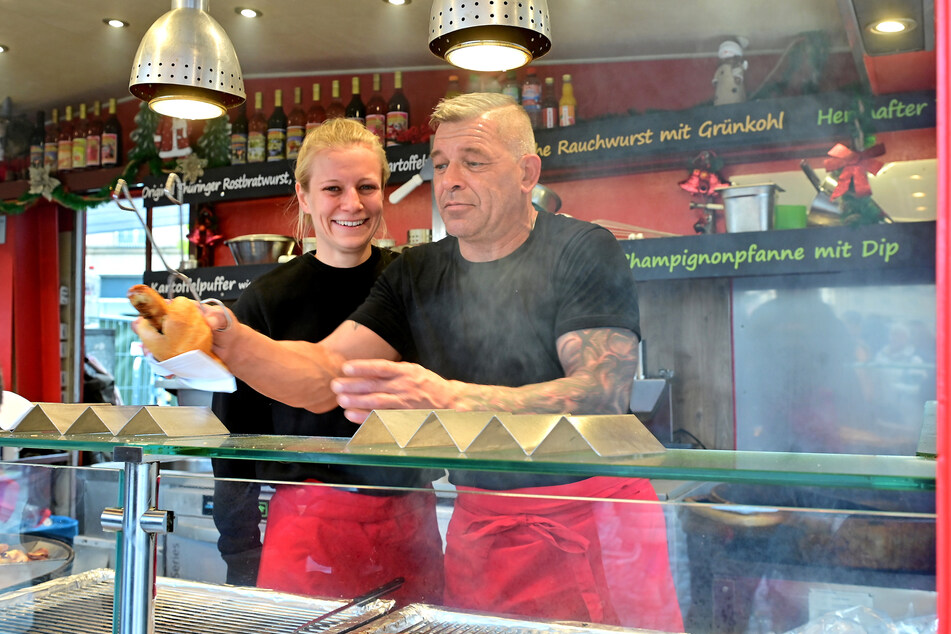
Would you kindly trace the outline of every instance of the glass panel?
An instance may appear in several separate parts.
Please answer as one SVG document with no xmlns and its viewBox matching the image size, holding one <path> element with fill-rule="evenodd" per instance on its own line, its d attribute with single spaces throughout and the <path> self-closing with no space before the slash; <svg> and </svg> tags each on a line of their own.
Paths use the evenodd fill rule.
<svg viewBox="0 0 951 634">
<path fill-rule="evenodd" d="M 0 436 L 0 446 L 16 446 L 109 452 L 121 445 L 141 446 L 147 454 L 230 458 L 243 457 L 258 460 L 288 461 L 351 465 L 396 466 L 578 475 L 586 476 L 603 475 L 668 479 L 727 480 L 739 482 L 828 486 L 850 486 L 889 489 L 914 489 L 933 490 L 935 485 L 935 464 L 933 460 L 918 457 L 839 454 L 823 454 L 669 449 L 663 453 L 650 456 L 592 460 L 588 457 L 565 456 L 516 460 L 489 453 L 479 457 L 464 456 L 456 452 L 415 450 L 347 449 L 346 439 L 315 437 L 250 436 L 212 436 L 201 438 L 166 438 L 159 436 L 126 437 L 119 441 L 111 435 L 95 434 L 59 437 L 48 434 L 24 434 Z"/>
<path fill-rule="evenodd" d="M 928 284 L 881 284 L 839 285 L 831 275 L 800 278 L 735 279 L 733 327 L 735 346 L 737 448 L 747 450 L 893 454 L 915 455 L 927 401 L 936 399 L 935 350 L 935 286 Z"/>
<path fill-rule="evenodd" d="M 118 491 L 120 472 L 114 468 L 83 468 L 41 464 L 28 464 L 28 456 L 18 463 L 0 463 L 0 541 L 10 549 L 6 558 L 0 555 L 0 593 L 96 569 L 114 567 L 116 552 L 115 535 L 103 531 L 99 522 L 103 508 L 119 506 Z M 16 563 L 14 549 L 33 555 L 37 559 Z M 57 456 L 42 456 L 45 462 Z M 66 462 L 68 454 L 61 454 L 62 461 Z"/>
</svg>

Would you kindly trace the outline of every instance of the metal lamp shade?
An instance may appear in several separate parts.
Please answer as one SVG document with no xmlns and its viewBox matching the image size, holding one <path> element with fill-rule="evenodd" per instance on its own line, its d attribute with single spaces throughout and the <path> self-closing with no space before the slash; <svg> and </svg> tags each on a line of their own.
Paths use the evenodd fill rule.
<svg viewBox="0 0 951 634">
<path fill-rule="evenodd" d="M 429 48 L 434 54 L 461 68 L 477 71 L 503 71 L 522 66 L 546 54 L 551 48 L 551 32 L 547 0 L 523 0 L 519 2 L 499 0 L 434 0 L 431 12 Z"/>
<path fill-rule="evenodd" d="M 239 105 L 245 101 L 245 92 L 241 70 L 233 45 L 221 25 L 207 12 L 209 0 L 173 0 L 172 9 L 154 22 L 141 41 L 133 63 L 129 87 L 133 95 L 149 103 L 150 107 L 161 114 L 188 119 L 205 119 L 220 116 L 229 108 Z"/>
</svg>

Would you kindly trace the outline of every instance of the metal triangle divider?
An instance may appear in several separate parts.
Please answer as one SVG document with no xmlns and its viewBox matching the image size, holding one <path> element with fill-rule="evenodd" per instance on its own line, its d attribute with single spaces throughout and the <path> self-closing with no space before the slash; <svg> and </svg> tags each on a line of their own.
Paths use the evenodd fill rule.
<svg viewBox="0 0 951 634">
<path fill-rule="evenodd" d="M 431 413 L 431 410 L 374 410 L 368 416 L 348 442 L 346 447 L 363 447 L 395 445 L 400 448 L 404 448 L 423 424 Z"/>
<path fill-rule="evenodd" d="M 561 414 L 515 414 L 505 413 L 499 415 L 500 421 L 519 444 L 527 456 L 533 455 L 539 446 L 551 432 L 565 417 Z"/>
<path fill-rule="evenodd" d="M 586 441 L 597 455 L 603 457 L 612 457 L 664 453 L 666 448 L 640 421 L 635 414 L 617 415 L 568 416 L 566 420 L 571 424 Z"/>
<path fill-rule="evenodd" d="M 15 430 L 17 432 L 56 432 L 63 435 L 90 404 L 37 403 L 20 421 Z"/>
<path fill-rule="evenodd" d="M 514 451 L 524 455 L 528 455 L 524 448 L 502 423 L 498 416 L 492 415 L 481 430 L 466 448 L 466 453 L 489 452 L 495 452 L 506 453 Z"/>
<path fill-rule="evenodd" d="M 461 452 L 469 451 L 475 441 L 493 422 L 498 420 L 495 413 L 487 411 L 469 411 L 437 410 L 432 413 L 437 420 L 445 430 L 450 440 L 451 445 Z"/>
<path fill-rule="evenodd" d="M 531 456 L 540 456 L 569 453 L 588 453 L 594 456 L 599 454 L 586 437 L 570 422 L 568 418 L 563 416 L 556 423 L 534 449 Z"/>
<path fill-rule="evenodd" d="M 75 430 L 84 429 L 93 426 L 100 425 L 104 427 L 103 431 L 116 435 L 143 407 L 138 405 L 117 406 L 106 404 L 92 404 L 84 411 L 69 430 L 70 434 Z"/>
<path fill-rule="evenodd" d="M 228 430 L 212 411 L 206 407 L 184 406 L 144 406 L 117 432 L 115 436 L 140 435 L 163 435 L 169 437 L 207 436 L 228 435 Z"/>
</svg>

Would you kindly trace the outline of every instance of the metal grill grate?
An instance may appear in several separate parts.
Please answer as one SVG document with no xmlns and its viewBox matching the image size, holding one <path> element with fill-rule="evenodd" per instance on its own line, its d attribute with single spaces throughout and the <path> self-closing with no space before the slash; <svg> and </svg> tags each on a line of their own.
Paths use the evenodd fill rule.
<svg viewBox="0 0 951 634">
<path fill-rule="evenodd" d="M 321 632 L 352 621 L 358 623 L 383 613 L 392 605 L 392 601 L 377 601 L 364 608 L 356 608 L 330 617 L 307 629 L 297 629 L 304 623 L 340 606 L 343 602 L 313 599 L 269 591 L 203 584 L 159 578 L 155 606 L 155 634 L 279 634 L 299 632 Z M 112 572 L 103 570 L 52 581 L 33 588 L 0 596 L 0 631 L 4 634 L 112 634 L 113 586 Z"/>
</svg>

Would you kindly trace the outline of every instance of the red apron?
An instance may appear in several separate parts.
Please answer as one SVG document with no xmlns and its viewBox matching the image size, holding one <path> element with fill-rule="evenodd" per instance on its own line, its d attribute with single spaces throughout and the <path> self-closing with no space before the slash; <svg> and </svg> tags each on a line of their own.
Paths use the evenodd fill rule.
<svg viewBox="0 0 951 634">
<path fill-rule="evenodd" d="M 553 620 L 568 620 L 643 627 L 645 622 L 658 629 L 684 631 L 669 566 L 663 513 L 647 480 L 597 477 L 565 485 L 519 489 L 504 492 L 530 496 L 560 496 L 556 498 L 536 498 L 480 493 L 480 489 L 460 487 L 447 535 L 445 604 L 451 607 Z M 592 502 L 578 497 L 654 500 L 654 504 Z M 603 553 L 601 544 L 602 521 L 608 521 L 609 549 Z M 618 526 L 618 520 L 636 522 Z M 649 529 L 650 534 L 640 535 L 641 529 Z M 651 521 L 637 517 L 643 512 Z"/>
<path fill-rule="evenodd" d="M 437 528 L 434 494 L 420 492 L 391 496 L 370 496 L 319 485 L 279 485 L 270 503 L 257 585 L 285 592 L 332 598 L 353 598 L 397 577 L 405 577 L 405 583 L 396 593 L 386 596 L 402 605 L 415 602 L 439 603 L 443 589 L 442 542 Z"/>
</svg>

